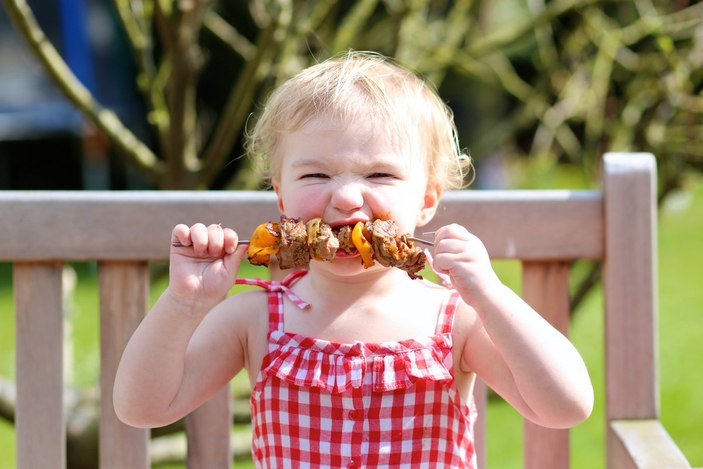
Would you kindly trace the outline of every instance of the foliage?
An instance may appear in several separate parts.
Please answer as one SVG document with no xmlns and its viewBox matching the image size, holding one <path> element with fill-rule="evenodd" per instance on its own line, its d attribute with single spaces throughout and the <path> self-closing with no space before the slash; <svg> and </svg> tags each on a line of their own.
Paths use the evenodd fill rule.
<svg viewBox="0 0 703 469">
<path fill-rule="evenodd" d="M 703 164 L 702 133 L 703 7 L 699 2 L 651 0 L 457 0 L 267 1 L 230 2 L 211 0 L 114 0 L 114 6 L 133 51 L 137 72 L 135 79 L 143 95 L 153 139 L 141 140 L 109 109 L 104 109 L 70 71 L 52 44 L 46 40 L 25 0 L 2 0 L 8 12 L 51 76 L 76 106 L 108 135 L 114 146 L 158 188 L 210 188 L 224 173 L 234 175 L 230 188 L 256 188 L 260 183 L 245 160 L 237 160 L 249 115 L 275 85 L 311 63 L 350 49 L 375 50 L 393 57 L 433 81 L 455 109 L 462 136 L 478 162 L 489 155 L 542 157 L 549 161 L 570 161 L 581 165 L 589 175 L 603 151 L 651 151 L 658 156 L 664 194 L 681 183 L 680 172 Z"/>
<path fill-rule="evenodd" d="M 470 61 L 487 46 L 464 49 L 455 65 L 472 64 L 467 76 L 480 80 L 487 86 L 494 82 L 499 95 L 508 95 L 506 112 L 489 122 L 474 146 L 480 153 L 498 151 L 505 153 L 577 163 L 588 172 L 595 170 L 599 155 L 606 151 L 647 151 L 656 154 L 661 175 L 661 197 L 680 186 L 684 170 L 703 168 L 703 151 L 700 144 L 703 133 L 703 67 L 703 4 L 686 2 L 640 1 L 595 1 L 549 2 L 529 1 L 524 20 L 506 27 L 506 39 L 492 46 L 495 52 L 486 54 L 482 60 Z M 515 51 L 523 40 L 526 53 Z"/>
</svg>

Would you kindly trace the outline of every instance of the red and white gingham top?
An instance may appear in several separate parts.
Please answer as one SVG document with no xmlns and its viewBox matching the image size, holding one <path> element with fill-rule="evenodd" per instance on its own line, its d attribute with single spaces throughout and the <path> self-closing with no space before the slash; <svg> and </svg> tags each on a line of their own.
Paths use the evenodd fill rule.
<svg viewBox="0 0 703 469">
<path fill-rule="evenodd" d="M 293 272 L 282 283 L 239 278 L 236 282 L 263 286 L 269 293 L 269 320 L 268 349 L 251 397 L 253 432 L 253 456 L 257 467 L 271 468 L 338 467 L 476 468 L 473 439 L 473 424 L 476 418 L 476 408 L 472 398 L 468 404 L 463 402 L 454 383 L 452 364 L 452 327 L 458 296 L 455 291 L 448 295 L 440 310 L 435 334 L 430 337 L 383 343 L 336 343 L 283 331 L 283 294 L 287 295 L 303 309 L 308 305 L 292 293 L 288 286 L 306 274 L 305 270 Z"/>
</svg>

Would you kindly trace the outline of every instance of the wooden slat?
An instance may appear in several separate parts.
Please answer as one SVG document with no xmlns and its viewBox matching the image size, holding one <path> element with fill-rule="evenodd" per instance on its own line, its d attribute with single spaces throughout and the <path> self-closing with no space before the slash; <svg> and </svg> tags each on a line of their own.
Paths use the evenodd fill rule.
<svg viewBox="0 0 703 469">
<path fill-rule="evenodd" d="M 557 329 L 565 335 L 568 335 L 569 309 L 568 264 L 561 262 L 544 263 L 540 262 L 523 262 L 523 296 L 526 302 L 538 311 Z M 569 431 L 564 429 L 549 429 L 525 420 L 524 425 L 524 465 L 525 469 L 564 468 L 569 468 Z"/>
<path fill-rule="evenodd" d="M 602 201 L 600 193 L 584 191 L 462 191 L 445 193 L 435 218 L 426 228 L 419 228 L 416 232 L 431 231 L 442 225 L 456 223 L 463 225 L 483 241 L 493 259 L 554 260 L 583 258 L 598 259 L 602 257 L 603 251 Z"/>
<path fill-rule="evenodd" d="M 607 395 L 606 406 L 608 419 L 635 418 L 656 418 L 659 412 L 658 379 L 656 349 L 656 248 L 656 187 L 655 160 L 651 154 L 631 154 L 624 157 L 614 154 L 607 154 L 604 161 L 606 232 L 606 259 L 604 265 L 606 364 Z"/>
<path fill-rule="evenodd" d="M 48 192 L 11 192 L 0 192 L 0 240 L 0 260 L 36 259 L 162 259 L 167 257 L 170 232 L 176 223 L 221 223 L 248 235 L 259 222 L 278 218 L 274 194 L 269 192 Z M 583 191 L 459 191 L 445 194 L 436 216 L 430 225 L 417 231 L 432 231 L 438 226 L 453 222 L 464 225 L 483 240 L 493 258 L 551 259 L 601 258 L 603 251 L 602 199 L 600 193 Z"/>
<path fill-rule="evenodd" d="M 234 227 L 248 234 L 264 219 L 275 219 L 279 217 L 273 194 L 262 192 L 168 192 L 146 191 L 110 192 L 71 191 L 65 192 L 0 192 L 0 219 L 5 220 L 0 226 L 0 239 L 5 239 L 0 248 L 0 259 L 63 259 L 82 260 L 105 259 L 146 260 L 167 258 L 171 231 L 177 223 L 220 223 L 224 226 Z M 26 245 L 31 245 L 33 249 L 27 250 Z"/>
<path fill-rule="evenodd" d="M 17 465 L 18 469 L 53 468 L 66 468 L 66 443 L 65 420 L 63 408 L 63 318 L 62 285 L 62 265 L 58 263 L 15 263 L 13 272 L 16 307 L 16 368 L 17 402 L 16 415 Z"/>
<path fill-rule="evenodd" d="M 148 451 L 149 431 L 128 426 L 119 421 L 113 408 L 113 390 L 115 375 L 123 350 L 132 334 L 145 315 L 148 302 L 148 268 L 145 262 L 101 262 L 99 266 L 100 306 L 100 333 L 101 365 L 100 372 L 101 406 L 100 429 L 100 469 L 119 469 L 124 468 L 145 469 L 149 467 Z"/>
<path fill-rule="evenodd" d="M 691 467 L 684 455 L 676 445 L 660 422 L 655 419 L 644 419 L 640 420 L 620 420 L 612 421 L 609 426 L 617 441 L 613 444 L 612 467 L 620 469 L 652 469 L 671 468 L 682 469 Z"/>
<path fill-rule="evenodd" d="M 191 469 L 206 468 L 218 468 L 231 467 L 232 457 L 230 434 L 232 429 L 232 421 L 230 405 L 230 393 L 229 386 L 225 386 L 208 401 L 186 417 L 186 427 L 188 442 L 187 467 Z"/>
</svg>

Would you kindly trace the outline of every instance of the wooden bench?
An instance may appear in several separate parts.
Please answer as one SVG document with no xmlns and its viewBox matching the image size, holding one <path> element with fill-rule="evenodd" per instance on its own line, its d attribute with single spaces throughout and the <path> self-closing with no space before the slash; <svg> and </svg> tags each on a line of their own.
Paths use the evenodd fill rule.
<svg viewBox="0 0 703 469">
<path fill-rule="evenodd" d="M 100 468 L 149 468 L 149 431 L 127 427 L 116 419 L 112 406 L 113 378 L 123 347 L 146 311 L 148 296 L 148 262 L 167 258 L 170 229 L 178 222 L 221 223 L 247 233 L 259 222 L 279 217 L 271 192 L 0 192 L 0 260 L 12 262 L 16 305 L 17 455 L 19 469 L 65 468 L 65 427 L 62 355 L 62 264 L 67 261 L 96 261 L 99 269 L 101 374 Z M 656 296 L 656 171 L 654 158 L 648 154 L 606 154 L 603 162 L 603 191 L 465 191 L 446 194 L 433 226 L 453 222 L 465 225 L 483 239 L 494 259 L 516 259 L 522 262 L 524 297 L 564 333 L 569 321 L 568 286 L 567 277 L 570 263 L 577 258 L 602 261 L 604 276 L 606 414 L 607 418 L 607 468 L 640 468 L 691 467 L 659 421 Z M 226 389 L 186 419 L 189 449 L 189 468 L 227 467 L 231 460 L 229 395 Z M 568 431 L 546 429 L 525 423 L 525 468 L 565 468 L 569 466 Z M 485 444 L 482 419 L 477 426 L 480 455 Z M 476 389 L 480 407 L 485 407 L 485 388 Z"/>
</svg>

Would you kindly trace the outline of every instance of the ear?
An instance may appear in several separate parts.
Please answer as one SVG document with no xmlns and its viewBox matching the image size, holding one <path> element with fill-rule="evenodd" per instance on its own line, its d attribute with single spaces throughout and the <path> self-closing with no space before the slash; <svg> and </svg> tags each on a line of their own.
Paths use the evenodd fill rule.
<svg viewBox="0 0 703 469">
<path fill-rule="evenodd" d="M 435 214 L 442 194 L 442 188 L 436 184 L 428 184 L 423 201 L 423 205 L 418 215 L 417 226 L 424 226 L 431 221 Z"/>
<path fill-rule="evenodd" d="M 274 182 L 273 183 L 273 189 L 277 196 L 277 204 L 280 214 L 284 215 L 285 211 L 278 183 Z"/>
</svg>

